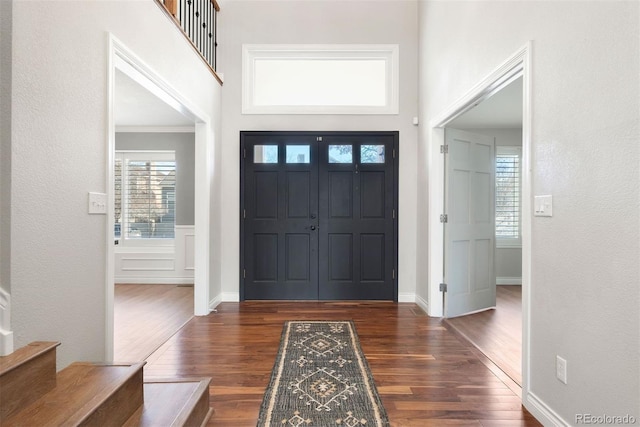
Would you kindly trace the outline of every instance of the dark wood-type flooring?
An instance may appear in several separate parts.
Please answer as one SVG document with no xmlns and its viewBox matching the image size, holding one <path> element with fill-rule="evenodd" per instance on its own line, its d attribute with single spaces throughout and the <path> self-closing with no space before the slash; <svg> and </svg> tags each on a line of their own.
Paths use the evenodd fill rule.
<svg viewBox="0 0 640 427">
<path fill-rule="evenodd" d="M 144 369 L 146 377 L 164 376 L 211 377 L 211 405 L 215 409 L 208 426 L 255 426 L 260 406 L 275 360 L 284 320 L 353 320 L 379 392 L 393 426 L 480 426 L 484 427 L 513 426 L 541 426 L 536 420 L 521 407 L 518 386 L 475 348 L 464 342 L 446 328 L 439 319 L 426 316 L 417 305 L 408 303 L 368 302 L 244 302 L 219 304 L 218 312 L 202 317 L 195 317 L 148 358 Z"/>
<path fill-rule="evenodd" d="M 489 310 L 471 315 L 458 317 L 445 320 L 445 324 L 451 328 L 474 345 L 518 384 L 522 384 L 521 366 L 522 354 L 522 286 L 510 285 L 497 286 L 497 305 L 495 310 Z"/>
<path fill-rule="evenodd" d="M 114 361 L 123 362 L 129 362 L 142 361 L 161 346 L 187 322 L 193 317 L 194 309 L 194 295 L 193 286 L 185 285 L 143 284 L 116 284 L 114 298 Z"/>
</svg>

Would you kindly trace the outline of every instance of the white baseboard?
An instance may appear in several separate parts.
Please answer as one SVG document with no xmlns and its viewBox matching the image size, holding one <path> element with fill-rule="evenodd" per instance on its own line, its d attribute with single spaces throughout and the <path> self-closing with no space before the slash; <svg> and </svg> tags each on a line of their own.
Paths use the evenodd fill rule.
<svg viewBox="0 0 640 427">
<path fill-rule="evenodd" d="M 496 284 L 499 285 L 522 285 L 522 277 L 497 277 L 496 280 Z"/>
<path fill-rule="evenodd" d="M 530 392 L 523 395 L 523 404 L 530 413 L 541 423 L 545 426 L 562 427 L 570 427 L 571 424 L 562 419 L 560 416 L 534 394 Z"/>
<path fill-rule="evenodd" d="M 6 356 L 14 352 L 13 332 L 8 331 L 0 330 L 0 356 Z"/>
<path fill-rule="evenodd" d="M 415 302 L 428 316 L 429 314 L 429 305 L 427 300 L 418 295 L 417 294 L 415 297 Z"/>
<path fill-rule="evenodd" d="M 401 303 L 415 303 L 416 301 L 416 297 L 415 293 L 399 293 L 398 296 L 398 302 Z"/>
<path fill-rule="evenodd" d="M 194 285 L 194 277 L 118 277 L 114 280 L 116 284 L 189 284 Z"/>
<path fill-rule="evenodd" d="M 218 294 L 215 298 L 209 301 L 209 310 L 210 312 L 215 311 L 217 306 L 223 301 L 222 294 Z"/>
<path fill-rule="evenodd" d="M 222 292 L 221 294 L 222 300 L 222 302 L 238 302 L 240 301 L 239 292 Z"/>
</svg>

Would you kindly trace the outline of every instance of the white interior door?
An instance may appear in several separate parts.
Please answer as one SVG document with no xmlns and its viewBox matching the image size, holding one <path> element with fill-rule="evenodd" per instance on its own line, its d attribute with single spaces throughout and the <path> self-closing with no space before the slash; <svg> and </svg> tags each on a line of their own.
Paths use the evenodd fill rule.
<svg viewBox="0 0 640 427">
<path fill-rule="evenodd" d="M 445 156 L 445 212 L 448 218 L 444 225 L 444 282 L 447 286 L 444 301 L 444 317 L 453 317 L 493 308 L 496 304 L 496 283 L 494 261 L 495 245 L 495 162 L 493 138 L 454 129 L 446 128 L 445 139 L 449 151 Z"/>
</svg>

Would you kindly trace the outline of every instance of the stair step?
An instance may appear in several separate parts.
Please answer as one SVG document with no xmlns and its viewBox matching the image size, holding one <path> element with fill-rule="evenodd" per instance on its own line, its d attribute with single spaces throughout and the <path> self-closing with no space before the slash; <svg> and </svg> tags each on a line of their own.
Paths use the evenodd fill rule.
<svg viewBox="0 0 640 427">
<path fill-rule="evenodd" d="M 21 408 L 30 404 L 52 389 L 56 386 L 56 349 L 60 342 L 47 342 L 39 341 L 27 345 L 6 356 L 0 357 L 0 425 Z"/>
<path fill-rule="evenodd" d="M 183 426 L 196 427 L 205 425 L 211 413 L 209 398 L 209 378 L 193 378 L 173 379 L 160 379 L 146 380 L 144 384 L 144 405 L 136 411 L 122 427 L 154 427 L 158 426 L 175 427 Z"/>
<path fill-rule="evenodd" d="M 55 425 L 76 426 L 121 426 L 143 404 L 143 391 L 142 370 L 144 363 L 112 365 L 78 362 L 70 365 L 58 373 L 56 387 L 31 404 L 4 421 L 2 427 L 17 426 Z"/>
</svg>

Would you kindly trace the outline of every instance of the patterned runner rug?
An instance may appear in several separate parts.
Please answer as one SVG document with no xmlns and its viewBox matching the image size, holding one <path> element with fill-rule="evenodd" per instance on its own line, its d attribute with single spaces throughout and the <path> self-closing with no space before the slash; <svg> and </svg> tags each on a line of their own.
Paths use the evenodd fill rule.
<svg viewBox="0 0 640 427">
<path fill-rule="evenodd" d="M 323 427 L 332 426 L 388 426 L 389 422 L 358 340 L 353 321 L 287 321 L 284 325 L 280 346 L 269 385 L 265 393 L 258 420 L 258 427 L 277 426 Z"/>
</svg>

